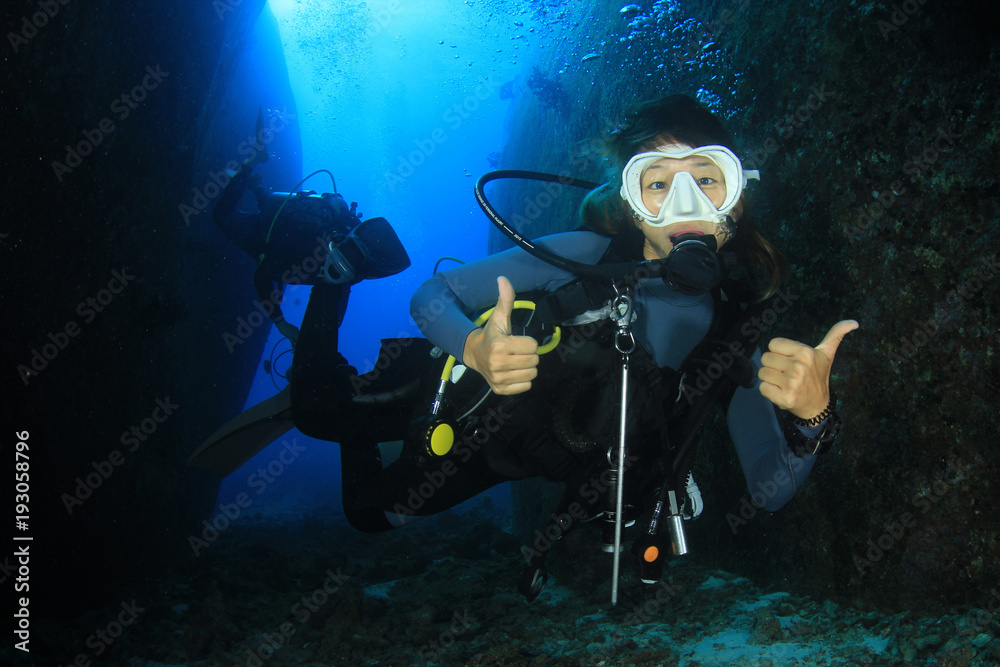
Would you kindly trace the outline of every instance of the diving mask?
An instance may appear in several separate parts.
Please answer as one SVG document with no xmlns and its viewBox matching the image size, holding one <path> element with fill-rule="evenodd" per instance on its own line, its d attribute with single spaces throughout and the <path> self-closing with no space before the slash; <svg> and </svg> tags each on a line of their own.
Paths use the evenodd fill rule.
<svg viewBox="0 0 1000 667">
<path fill-rule="evenodd" d="M 630 205 L 637 215 L 650 225 L 660 227 L 680 222 L 705 221 L 721 224 L 737 204 L 749 178 L 759 179 L 759 172 L 755 170 L 744 170 L 738 157 L 725 146 L 712 145 L 695 148 L 672 144 L 659 147 L 656 151 L 641 153 L 631 158 L 623 170 L 620 194 Z M 648 209 L 642 199 L 642 176 L 655 163 L 666 158 L 683 159 L 693 156 L 704 157 L 721 170 L 726 190 L 726 196 L 721 206 L 717 208 L 711 200 L 699 186 L 690 172 L 682 171 L 675 174 L 671 182 L 667 195 L 656 214 Z"/>
</svg>

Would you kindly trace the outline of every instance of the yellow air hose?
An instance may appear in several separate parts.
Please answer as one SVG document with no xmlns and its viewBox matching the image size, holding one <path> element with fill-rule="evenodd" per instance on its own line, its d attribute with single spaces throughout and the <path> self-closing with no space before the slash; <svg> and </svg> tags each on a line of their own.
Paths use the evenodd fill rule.
<svg viewBox="0 0 1000 667">
<path fill-rule="evenodd" d="M 432 420 L 422 434 L 425 451 L 432 456 L 442 456 L 450 452 L 454 444 L 454 429 L 451 424 L 441 419 L 435 419 L 442 403 L 443 395 L 457 361 L 455 356 L 449 354 L 440 377 L 439 387 L 432 408 Z M 545 354 L 553 350 L 559 343 L 561 339 L 561 329 L 557 326 L 554 330 L 550 340 L 538 348 L 537 354 Z M 516 300 L 513 305 L 513 309 L 535 310 L 536 306 L 534 302 L 525 300 Z M 487 321 L 495 309 L 495 306 L 481 314 L 474 322 L 479 327 Z"/>
</svg>

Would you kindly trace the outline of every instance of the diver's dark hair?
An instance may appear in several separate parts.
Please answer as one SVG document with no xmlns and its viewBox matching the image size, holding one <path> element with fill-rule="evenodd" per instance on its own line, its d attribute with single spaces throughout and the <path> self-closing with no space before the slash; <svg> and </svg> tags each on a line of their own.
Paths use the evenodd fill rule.
<svg viewBox="0 0 1000 667">
<path fill-rule="evenodd" d="M 581 221 L 584 227 L 598 233 L 610 235 L 635 235 L 637 228 L 630 206 L 620 195 L 622 171 L 630 158 L 639 153 L 653 150 L 667 142 L 691 146 L 722 145 L 736 153 L 731 136 L 717 117 L 692 97 L 685 95 L 672 95 L 638 105 L 627 112 L 624 126 L 613 132 L 605 147 L 608 166 L 605 176 L 606 182 L 588 194 L 581 207 Z M 727 244 L 736 254 L 740 266 L 750 279 L 759 299 L 767 298 L 779 287 L 787 270 L 787 264 L 779 251 L 759 233 L 752 222 L 745 191 L 733 212 L 738 221 L 734 228 L 734 234 Z"/>
</svg>

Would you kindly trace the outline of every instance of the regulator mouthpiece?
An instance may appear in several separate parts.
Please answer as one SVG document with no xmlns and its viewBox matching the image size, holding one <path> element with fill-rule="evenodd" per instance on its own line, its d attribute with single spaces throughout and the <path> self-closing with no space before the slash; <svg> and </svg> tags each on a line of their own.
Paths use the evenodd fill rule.
<svg viewBox="0 0 1000 667">
<path fill-rule="evenodd" d="M 704 235 L 693 233 L 686 233 L 671 237 L 674 247 L 668 255 L 661 271 L 661 276 L 666 284 L 673 290 L 690 295 L 703 294 L 718 286 L 721 281 L 721 263 L 716 253 L 717 245 L 716 238 L 712 235 Z"/>
</svg>

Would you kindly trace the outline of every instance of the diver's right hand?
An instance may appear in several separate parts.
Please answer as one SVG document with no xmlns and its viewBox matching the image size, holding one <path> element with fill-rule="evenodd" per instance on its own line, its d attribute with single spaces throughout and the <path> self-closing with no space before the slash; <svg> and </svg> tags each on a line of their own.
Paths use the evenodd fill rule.
<svg viewBox="0 0 1000 667">
<path fill-rule="evenodd" d="M 463 355 L 463 363 L 482 375 L 497 395 L 511 395 L 525 392 L 531 388 L 531 381 L 536 377 L 539 360 L 537 341 L 532 336 L 511 336 L 511 314 L 515 297 L 514 289 L 507 277 L 501 276 L 497 278 L 499 298 L 495 309 L 483 327 L 473 330 L 466 339 Z"/>
</svg>

